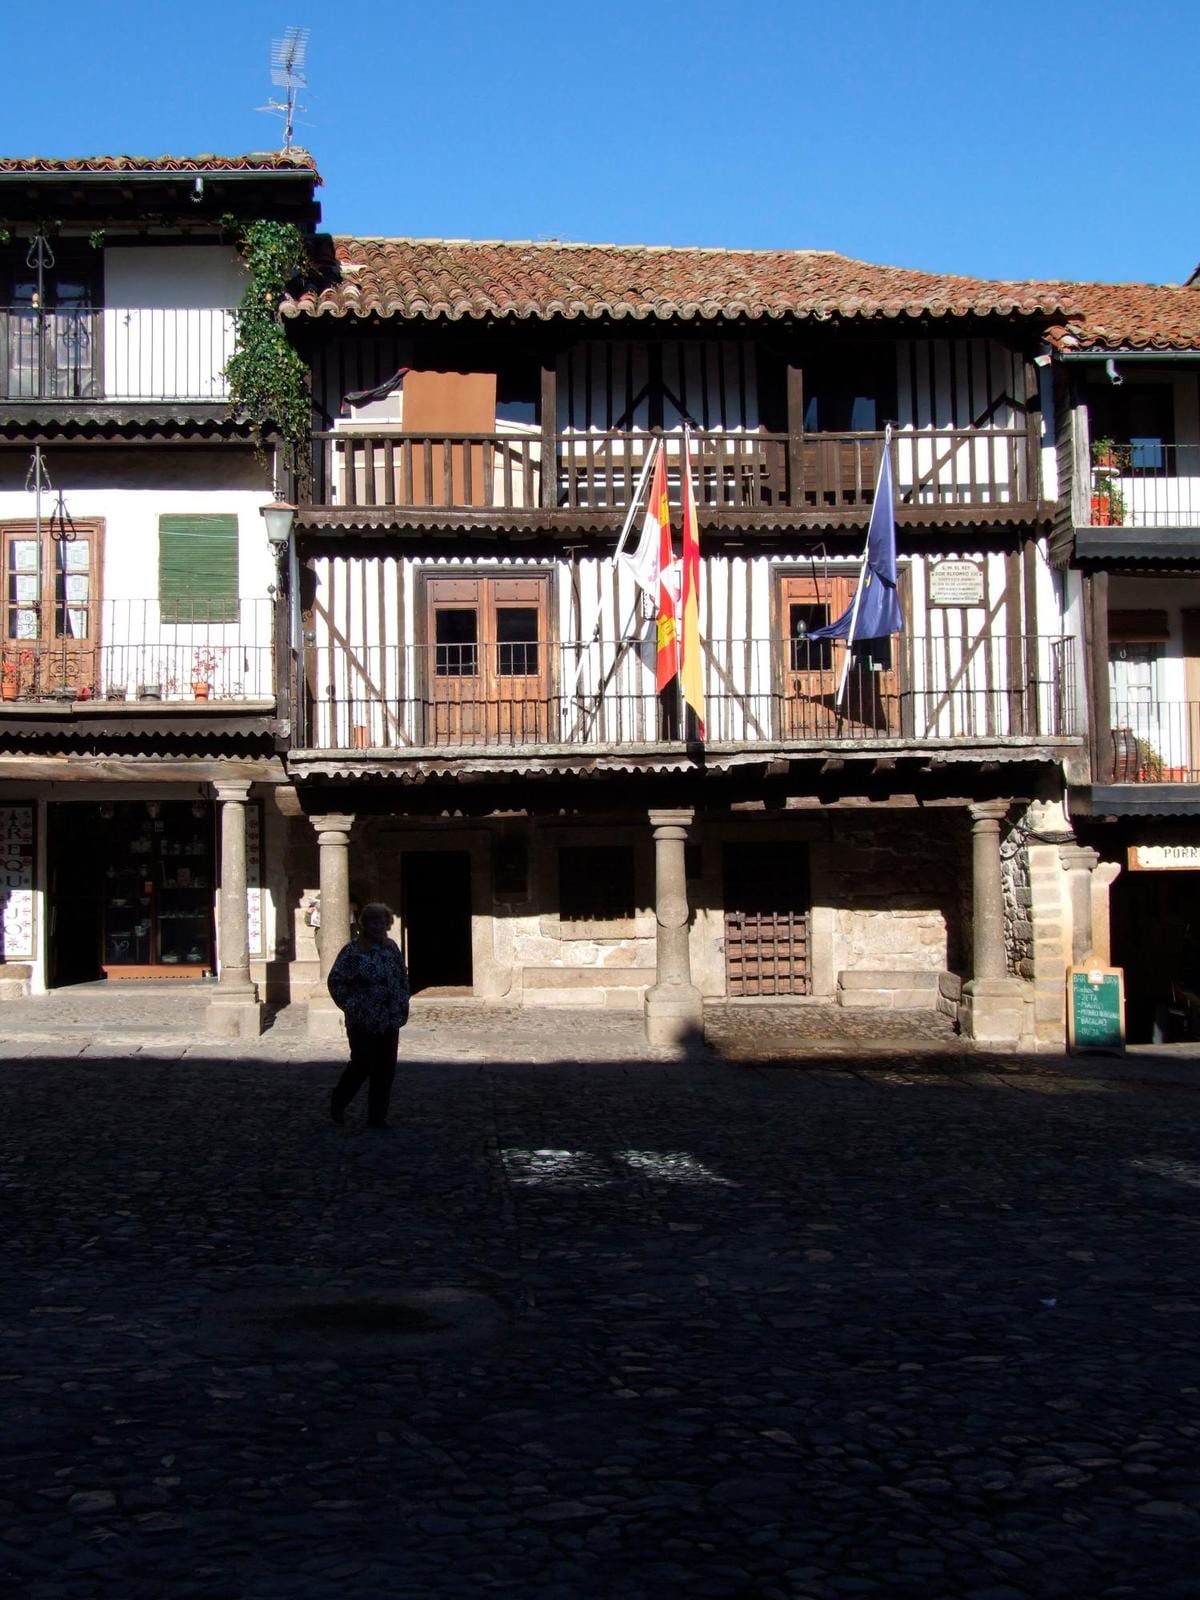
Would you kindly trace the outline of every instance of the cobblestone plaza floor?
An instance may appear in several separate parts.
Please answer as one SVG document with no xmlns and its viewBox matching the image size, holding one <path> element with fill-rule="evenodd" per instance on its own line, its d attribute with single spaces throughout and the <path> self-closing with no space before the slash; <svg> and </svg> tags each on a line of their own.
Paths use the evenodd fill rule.
<svg viewBox="0 0 1200 1600">
<path fill-rule="evenodd" d="M 425 1011 L 405 1034 L 389 1135 L 331 1127 L 324 1112 L 337 1062 L 316 1060 L 286 1024 L 253 1055 L 153 1033 L 124 1045 L 52 1031 L 0 1046 L 0 1590 L 36 1600 L 64 1597 L 405 1600 L 409 1597 L 908 1597 L 924 1600 L 1189 1596 L 1200 1592 L 1200 1290 L 1200 1071 L 964 1057 L 932 1027 L 925 1051 L 886 1039 L 825 1053 L 725 1028 L 722 1055 L 675 1063 L 636 1046 L 636 1018 L 453 1018 Z"/>
</svg>

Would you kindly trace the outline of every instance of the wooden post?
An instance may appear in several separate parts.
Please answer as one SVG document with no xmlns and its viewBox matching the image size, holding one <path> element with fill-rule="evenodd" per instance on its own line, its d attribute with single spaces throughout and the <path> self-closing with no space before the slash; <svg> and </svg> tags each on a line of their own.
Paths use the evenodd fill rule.
<svg viewBox="0 0 1200 1600">
<path fill-rule="evenodd" d="M 540 377 L 541 461 L 541 504 L 544 509 L 553 510 L 558 504 L 557 457 L 557 366 L 554 351 L 543 353 Z"/>
<path fill-rule="evenodd" d="M 804 398 L 803 369 L 790 362 L 787 368 L 788 470 L 788 504 L 793 511 L 803 505 L 803 456 Z"/>
<path fill-rule="evenodd" d="M 1093 782 L 1103 784 L 1113 782 L 1113 748 L 1109 686 L 1108 591 L 1108 572 L 1100 571 L 1084 577 L 1084 619 L 1086 632 L 1087 670 L 1090 692 L 1089 721 Z"/>
<path fill-rule="evenodd" d="M 1009 734 L 1023 734 L 1026 730 L 1024 699 L 1024 632 L 1021 599 L 1021 565 L 1019 551 L 1013 550 L 1005 553 L 1006 695 L 1009 707 Z"/>
</svg>

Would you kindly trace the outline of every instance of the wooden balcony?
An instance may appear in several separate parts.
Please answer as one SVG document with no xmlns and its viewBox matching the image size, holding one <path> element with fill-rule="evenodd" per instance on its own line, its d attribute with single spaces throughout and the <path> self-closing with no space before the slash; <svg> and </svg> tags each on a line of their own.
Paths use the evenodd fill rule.
<svg viewBox="0 0 1200 1600">
<path fill-rule="evenodd" d="M 309 649 L 298 716 L 297 746 L 308 751 L 372 751 L 380 760 L 433 750 L 502 751 L 523 747 L 537 759 L 550 748 L 585 753 L 680 743 L 680 709 L 655 695 L 653 648 L 647 641 L 595 641 L 587 645 L 478 640 L 467 643 L 385 647 L 332 641 Z M 841 667 L 837 652 L 793 640 L 752 640 L 704 646 L 708 746 L 712 747 L 904 747 L 1053 743 L 1078 733 L 1069 641 L 1056 637 L 991 637 L 951 654 L 946 641 L 902 636 L 893 641 L 894 661 L 852 665 L 844 698 L 838 701 Z"/>
<path fill-rule="evenodd" d="M 535 429 L 443 436 L 363 431 L 356 427 L 314 434 L 312 477 L 300 519 L 304 526 L 507 525 L 517 527 L 616 526 L 635 494 L 652 433 L 555 433 L 552 470 L 546 471 L 549 440 Z M 694 435 L 692 465 L 700 515 L 710 524 L 772 525 L 779 521 L 830 526 L 862 524 L 869 516 L 883 445 L 882 433 L 795 435 L 755 432 Z M 1038 453 L 1026 429 L 957 430 L 894 433 L 892 447 L 898 519 L 912 523 L 1015 522 L 1036 516 L 1039 496 Z M 665 434 L 670 498 L 679 504 L 683 439 Z"/>
</svg>

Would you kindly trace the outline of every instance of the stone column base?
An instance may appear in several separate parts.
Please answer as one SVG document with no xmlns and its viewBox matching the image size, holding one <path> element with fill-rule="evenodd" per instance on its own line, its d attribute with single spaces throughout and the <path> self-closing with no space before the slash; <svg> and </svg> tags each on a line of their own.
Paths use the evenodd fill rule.
<svg viewBox="0 0 1200 1600">
<path fill-rule="evenodd" d="M 972 980 L 964 985 L 959 1015 L 960 1026 L 964 1036 L 995 1050 L 1035 1049 L 1035 1035 L 1032 988 L 1017 978 Z"/>
<path fill-rule="evenodd" d="M 647 990 L 645 997 L 644 1022 L 647 1041 L 654 1046 L 676 1048 L 701 1045 L 703 1038 L 703 1005 L 699 990 L 690 984 L 669 986 L 657 985 Z"/>
<path fill-rule="evenodd" d="M 307 1037 L 312 1040 L 339 1041 L 345 1038 L 344 1015 L 334 1004 L 327 992 L 320 989 L 309 996 L 307 1011 Z"/>
<path fill-rule="evenodd" d="M 258 1038 L 263 1031 L 265 1008 L 253 989 L 223 997 L 218 995 L 210 1001 L 205 1014 L 205 1029 L 207 1033 L 226 1038 Z"/>
</svg>

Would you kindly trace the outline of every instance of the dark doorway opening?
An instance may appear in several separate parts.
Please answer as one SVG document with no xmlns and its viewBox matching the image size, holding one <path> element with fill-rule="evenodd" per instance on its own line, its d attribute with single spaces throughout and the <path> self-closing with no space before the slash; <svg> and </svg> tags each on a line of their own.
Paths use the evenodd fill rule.
<svg viewBox="0 0 1200 1600">
<path fill-rule="evenodd" d="M 434 989 L 470 993 L 473 986 L 471 939 L 471 858 L 467 851 L 420 851 L 404 853 L 402 867 L 402 909 L 406 958 L 413 992 Z"/>
<path fill-rule="evenodd" d="M 99 807 L 52 801 L 47 808 L 48 926 L 48 986 L 52 988 L 94 981 L 102 977 L 101 956 L 105 898 L 107 854 L 97 836 Z"/>
<path fill-rule="evenodd" d="M 1127 1037 L 1131 1043 L 1163 1042 L 1195 1036 L 1196 1009 L 1188 997 L 1200 994 L 1200 880 L 1191 872 L 1125 871 L 1112 886 L 1110 904 L 1113 962 L 1125 971 Z"/>
</svg>

